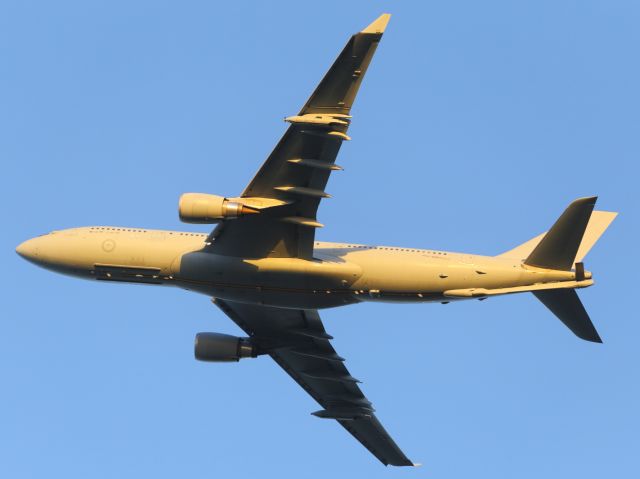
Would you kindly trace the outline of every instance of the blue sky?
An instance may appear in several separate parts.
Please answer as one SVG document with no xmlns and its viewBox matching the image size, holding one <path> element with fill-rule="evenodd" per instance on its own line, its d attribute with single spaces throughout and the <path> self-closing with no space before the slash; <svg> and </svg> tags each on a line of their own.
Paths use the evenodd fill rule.
<svg viewBox="0 0 640 479">
<path fill-rule="evenodd" d="M 421 477 L 444 478 L 636 477 L 640 475 L 639 325 L 635 305 L 635 252 L 639 232 L 637 188 L 640 122 L 639 5 L 633 1 L 327 2 L 135 2 L 3 1 L 0 8 L 0 154 L 5 180 L 0 193 L 4 224 L 0 252 L 7 273 L 0 278 L 4 310 L 0 324 L 0 476 L 13 478 L 246 477 Z M 384 11 L 394 14 L 353 109 L 352 141 L 343 147 L 338 161 L 346 170 L 333 176 L 327 189 L 334 197 L 321 205 L 319 239 L 497 254 L 544 231 L 574 197 L 598 194 L 599 208 L 622 213 L 585 261 L 598 285 L 580 294 L 605 342 L 600 346 L 577 340 L 529 294 L 449 305 L 358 305 L 322 312 L 326 327 L 390 433 L 411 458 L 425 465 L 415 470 L 384 468 L 336 424 L 309 416 L 318 406 L 267 357 L 222 365 L 197 363 L 192 356 L 193 335 L 198 331 L 240 332 L 206 297 L 171 289 L 86 282 L 55 275 L 22 261 L 13 250 L 24 239 L 56 229 L 92 225 L 179 229 L 176 200 L 183 191 L 200 191 L 232 196 L 241 191 L 287 127 L 281 118 L 296 113 L 348 38 Z"/>
</svg>

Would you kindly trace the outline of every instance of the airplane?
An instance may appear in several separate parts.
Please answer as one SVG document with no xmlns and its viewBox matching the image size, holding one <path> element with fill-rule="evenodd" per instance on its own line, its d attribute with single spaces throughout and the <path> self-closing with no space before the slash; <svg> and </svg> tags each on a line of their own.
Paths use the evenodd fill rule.
<svg viewBox="0 0 640 479">
<path fill-rule="evenodd" d="M 602 342 L 575 290 L 593 285 L 592 273 L 584 269 L 583 259 L 618 214 L 594 210 L 596 196 L 574 200 L 547 232 L 495 257 L 411 248 L 315 241 L 315 230 L 321 227 L 316 214 L 331 173 L 343 169 L 334 162 L 342 143 L 351 140 L 347 134 L 351 119 L 351 109 L 364 76 L 391 16 L 385 13 L 361 31 L 353 35 L 299 113 L 285 119 L 290 125 L 277 145 L 239 197 L 186 192 L 179 199 L 179 219 L 188 224 L 216 224 L 210 234 L 123 227 L 93 226 L 56 231 L 24 241 L 15 251 L 26 260 L 55 272 L 92 280 L 174 286 L 206 295 L 248 335 L 243 337 L 207 332 L 195 335 L 195 358 L 202 361 L 228 362 L 268 355 L 322 407 L 312 415 L 337 421 L 385 465 L 415 466 L 395 443 L 374 414 L 374 408 L 333 347 L 317 310 L 366 302 L 443 303 L 531 292 L 577 336 L 587 341 Z"/>
</svg>

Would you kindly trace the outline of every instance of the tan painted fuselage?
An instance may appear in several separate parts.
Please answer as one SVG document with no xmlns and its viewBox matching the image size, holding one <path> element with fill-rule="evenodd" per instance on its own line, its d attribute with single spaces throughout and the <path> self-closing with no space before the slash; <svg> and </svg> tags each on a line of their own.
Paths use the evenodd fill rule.
<svg viewBox="0 0 640 479">
<path fill-rule="evenodd" d="M 564 283 L 578 287 L 591 285 L 591 281 L 575 283 L 575 272 L 546 270 L 523 265 L 522 260 L 408 248 L 321 242 L 315 243 L 313 260 L 285 258 L 268 258 L 252 259 L 217 255 L 207 251 L 205 242 L 207 235 L 198 233 L 115 227 L 85 227 L 57 231 L 31 239 L 20 245 L 17 250 L 20 255 L 40 266 L 62 273 L 95 280 L 131 282 L 175 286 L 227 300 L 303 309 L 332 307 L 364 301 L 439 302 L 485 296 L 475 293 L 487 290 L 502 294 L 517 292 L 538 285 Z"/>
</svg>

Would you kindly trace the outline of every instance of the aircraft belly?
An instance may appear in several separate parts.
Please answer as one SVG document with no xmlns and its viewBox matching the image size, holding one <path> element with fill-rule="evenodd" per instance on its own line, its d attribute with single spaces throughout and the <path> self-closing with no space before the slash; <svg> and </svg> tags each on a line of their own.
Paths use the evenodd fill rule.
<svg viewBox="0 0 640 479">
<path fill-rule="evenodd" d="M 452 259 L 422 254 L 386 254 L 380 251 L 341 255 L 322 254 L 321 259 L 307 260 L 295 258 L 272 258 L 250 259 L 214 254 L 201 249 L 178 256 L 171 268 L 172 278 L 177 286 L 193 291 L 226 300 L 288 308 L 321 309 L 367 301 L 402 302 L 445 302 L 465 299 L 445 296 L 444 291 L 474 288 L 494 289 L 508 286 L 532 284 L 537 281 L 518 264 L 505 262 L 482 256 L 456 255 Z"/>
<path fill-rule="evenodd" d="M 354 303 L 359 301 L 353 293 L 351 286 L 361 275 L 360 266 L 346 262 L 318 261 L 284 258 L 247 259 L 214 254 L 202 251 L 195 251 L 184 254 L 172 267 L 172 274 L 175 284 L 186 289 L 227 300 L 289 308 L 316 309 L 334 307 Z"/>
</svg>

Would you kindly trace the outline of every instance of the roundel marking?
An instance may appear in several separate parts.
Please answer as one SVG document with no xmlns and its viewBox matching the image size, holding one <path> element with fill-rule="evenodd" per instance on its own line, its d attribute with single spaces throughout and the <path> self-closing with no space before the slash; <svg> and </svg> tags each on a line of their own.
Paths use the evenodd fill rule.
<svg viewBox="0 0 640 479">
<path fill-rule="evenodd" d="M 108 253 L 113 251 L 114 250 L 116 245 L 115 241 L 111 239 L 106 239 L 102 244 L 102 248 L 104 251 Z"/>
</svg>

